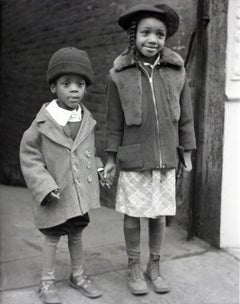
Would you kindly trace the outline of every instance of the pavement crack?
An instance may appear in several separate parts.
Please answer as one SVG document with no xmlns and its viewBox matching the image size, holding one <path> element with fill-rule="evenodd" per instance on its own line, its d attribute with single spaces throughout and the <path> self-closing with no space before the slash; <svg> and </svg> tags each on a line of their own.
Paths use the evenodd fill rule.
<svg viewBox="0 0 240 304">
<path fill-rule="evenodd" d="M 39 245 L 28 240 L 24 239 L 23 238 L 24 243 L 25 243 L 29 246 L 37 250 L 38 251 L 42 251 L 42 247 Z"/>
<path fill-rule="evenodd" d="M 176 260 L 190 257 L 199 256 L 203 255 L 209 252 L 216 252 L 216 249 L 205 249 L 207 250 L 200 251 L 198 252 L 185 254 L 173 257 L 171 260 Z"/>
</svg>

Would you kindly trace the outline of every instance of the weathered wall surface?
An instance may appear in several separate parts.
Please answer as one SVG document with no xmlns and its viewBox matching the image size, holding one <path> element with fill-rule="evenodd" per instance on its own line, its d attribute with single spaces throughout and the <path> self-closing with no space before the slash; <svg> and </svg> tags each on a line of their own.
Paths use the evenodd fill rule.
<svg viewBox="0 0 240 304">
<path fill-rule="evenodd" d="M 240 59 L 240 42 L 239 38 L 240 34 L 240 21 L 239 17 L 240 13 L 240 2 L 236 0 L 232 1 L 229 1 L 229 6 L 227 20 L 228 24 L 227 31 L 226 85 L 226 99 L 225 106 L 224 129 L 223 162 L 221 202 L 221 215 L 220 248 L 236 248 L 236 250 L 240 250 L 240 191 L 239 185 L 240 177 L 240 137 L 236 135 L 236 130 L 240 131 Z"/>
<path fill-rule="evenodd" d="M 222 175 L 223 147 L 224 114 L 225 104 L 225 71 L 226 49 L 228 1 L 225 0 L 199 1 L 199 6 L 198 11 L 199 15 L 198 40 L 197 38 L 198 48 L 196 53 L 197 61 L 196 67 L 199 77 L 196 86 L 197 99 L 195 100 L 197 113 L 196 118 L 198 144 L 198 151 L 195 166 L 194 201 L 194 223 L 193 228 L 196 235 L 216 246 L 220 246 L 220 223 Z"/>
<path fill-rule="evenodd" d="M 0 182 L 7 184 L 23 184 L 19 168 L 18 150 L 21 137 L 24 131 L 31 123 L 43 102 L 49 101 L 52 97 L 46 82 L 46 72 L 48 61 L 53 52 L 62 47 L 70 45 L 87 51 L 92 62 L 95 76 L 94 84 L 90 87 L 86 105 L 93 113 L 98 122 L 97 133 L 97 149 L 103 157 L 105 102 L 104 104 L 105 81 L 113 60 L 118 54 L 124 50 L 127 44 L 127 36 L 117 24 L 118 17 L 126 8 L 146 1 L 128 0 L 104 0 L 100 1 L 94 0 L 59 0 L 55 1 L 45 0 L 2 0 L 2 18 L 1 33 L 2 37 L 1 58 L 1 110 L 0 114 L 1 132 L 1 147 Z M 167 43 L 185 58 L 187 53 L 191 35 L 196 26 L 196 0 L 167 0 L 169 4 L 177 10 L 181 18 L 181 24 L 179 32 Z M 102 196 L 106 204 L 110 204 L 113 194 L 108 195 L 103 191 Z M 157 3 L 157 1 L 147 1 L 149 3 Z M 181 213 L 186 215 L 186 210 Z"/>
</svg>

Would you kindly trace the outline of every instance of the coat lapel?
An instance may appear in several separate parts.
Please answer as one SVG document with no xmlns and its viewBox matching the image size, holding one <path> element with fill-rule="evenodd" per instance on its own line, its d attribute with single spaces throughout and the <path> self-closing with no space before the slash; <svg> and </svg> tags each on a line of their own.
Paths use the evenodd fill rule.
<svg viewBox="0 0 240 304">
<path fill-rule="evenodd" d="M 135 68 L 136 64 L 131 53 L 127 54 L 122 54 L 115 59 L 113 68 L 110 71 L 112 79 L 117 86 L 119 91 L 122 105 L 124 111 L 126 124 L 129 126 L 134 125 L 141 125 L 142 121 L 142 92 L 141 75 L 139 69 Z M 180 115 L 179 96 L 183 86 L 185 78 L 184 63 L 180 55 L 170 49 L 165 47 L 162 51 L 160 62 L 164 69 L 159 69 L 159 73 L 165 88 L 173 121 L 177 121 Z"/>
<path fill-rule="evenodd" d="M 70 150 L 74 151 L 77 147 L 90 133 L 93 130 L 96 123 L 91 114 L 86 107 L 82 105 L 83 111 L 83 119 L 75 140 L 73 141 L 71 137 L 70 138 L 71 132 L 70 128 L 67 125 L 63 127 L 58 124 L 51 116 L 47 111 L 45 107 L 49 104 L 44 104 L 38 114 L 36 118 L 39 126 L 39 131 L 54 142 L 66 147 Z"/>
<path fill-rule="evenodd" d="M 160 60 L 161 64 L 168 65 L 173 65 L 177 67 L 182 67 L 184 66 L 184 62 L 181 56 L 174 51 L 169 48 L 165 47 L 164 47 L 161 54 L 161 58 Z M 114 61 L 113 69 L 117 72 L 136 66 L 136 63 L 131 53 L 127 54 L 122 53 L 124 54 L 119 55 Z"/>
<path fill-rule="evenodd" d="M 91 133 L 94 128 L 96 124 L 96 122 L 93 118 L 91 114 L 87 109 L 85 106 L 81 105 L 83 110 L 83 117 L 81 125 L 79 129 L 76 137 L 73 143 L 72 150 L 73 151 L 77 148 L 79 144 L 81 144 L 86 137 Z"/>
<path fill-rule="evenodd" d="M 73 145 L 73 141 L 70 136 L 69 130 L 68 129 L 70 128 L 63 127 L 58 124 L 55 121 L 48 112 L 47 113 L 46 106 L 48 104 L 44 104 L 41 109 L 36 118 L 39 127 L 39 131 L 54 142 L 66 147 L 71 150 Z"/>
</svg>

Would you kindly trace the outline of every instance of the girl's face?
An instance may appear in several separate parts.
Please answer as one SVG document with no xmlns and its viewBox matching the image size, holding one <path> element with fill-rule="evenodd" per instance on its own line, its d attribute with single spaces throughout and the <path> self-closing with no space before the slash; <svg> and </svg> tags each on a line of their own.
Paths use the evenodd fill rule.
<svg viewBox="0 0 240 304">
<path fill-rule="evenodd" d="M 70 75 L 65 75 L 58 78 L 55 83 L 51 84 L 51 92 L 56 94 L 58 98 L 58 105 L 64 109 L 71 110 L 77 109 L 79 104 L 83 98 L 86 90 L 86 85 L 85 80 L 81 76 L 73 74 L 68 74 Z"/>
<path fill-rule="evenodd" d="M 143 57 L 144 61 L 153 61 L 164 47 L 167 35 L 167 29 L 164 23 L 158 19 L 157 19 L 153 17 L 147 17 L 140 20 L 137 27 L 136 38 L 136 47 Z"/>
</svg>

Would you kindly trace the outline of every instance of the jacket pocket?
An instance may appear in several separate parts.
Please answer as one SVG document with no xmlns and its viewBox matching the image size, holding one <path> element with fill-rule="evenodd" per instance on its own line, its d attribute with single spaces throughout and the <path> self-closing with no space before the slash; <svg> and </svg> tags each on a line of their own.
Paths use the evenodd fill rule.
<svg viewBox="0 0 240 304">
<path fill-rule="evenodd" d="M 142 153 L 142 149 L 140 144 L 133 144 L 135 145 L 121 146 L 119 148 L 117 154 L 117 158 L 119 162 L 121 170 L 122 169 L 128 170 L 135 169 L 141 169 L 143 166 L 143 160 Z"/>
</svg>

